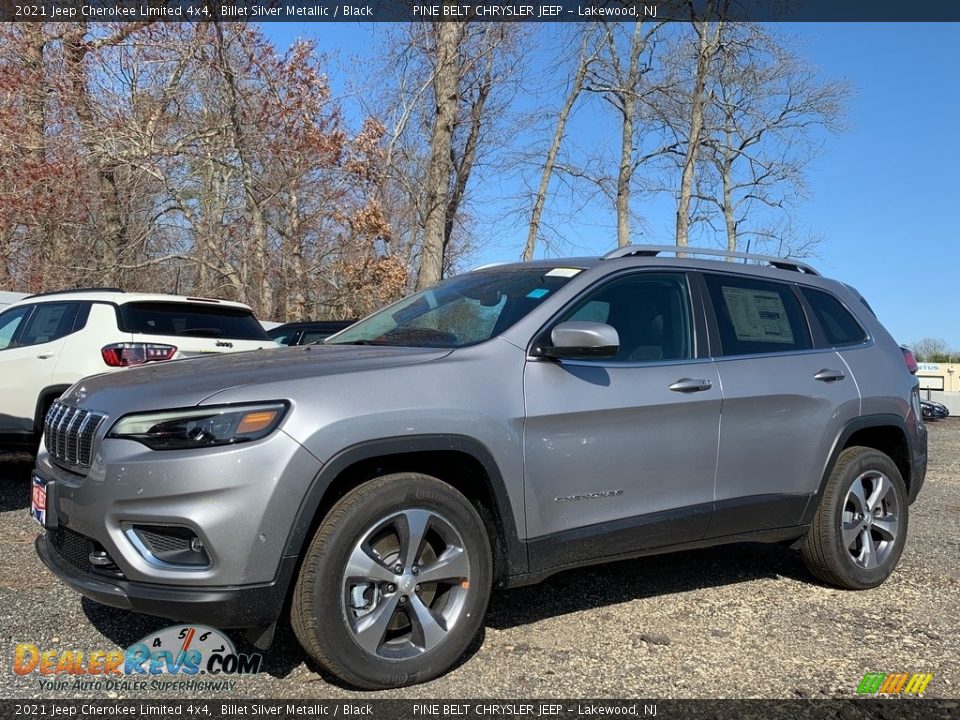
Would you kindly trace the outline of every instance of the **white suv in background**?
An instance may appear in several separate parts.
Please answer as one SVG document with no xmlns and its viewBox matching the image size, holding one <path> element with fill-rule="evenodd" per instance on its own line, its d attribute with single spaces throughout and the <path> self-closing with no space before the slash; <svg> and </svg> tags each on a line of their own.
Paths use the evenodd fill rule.
<svg viewBox="0 0 960 720">
<path fill-rule="evenodd" d="M 141 364 L 194 357 L 203 354 L 244 351 L 278 346 L 267 336 L 249 307 L 239 303 L 210 299 L 157 294 L 128 293 L 113 289 L 62 291 L 30 296 L 0 312 L 0 447 L 35 449 L 48 407 L 64 390 L 83 377 Z"/>
</svg>

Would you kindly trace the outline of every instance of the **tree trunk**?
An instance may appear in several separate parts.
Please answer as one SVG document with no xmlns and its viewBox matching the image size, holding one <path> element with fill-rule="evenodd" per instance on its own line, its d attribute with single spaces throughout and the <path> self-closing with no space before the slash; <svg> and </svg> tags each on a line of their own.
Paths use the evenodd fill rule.
<svg viewBox="0 0 960 720">
<path fill-rule="evenodd" d="M 621 150 L 616 195 L 617 241 L 619 248 L 630 244 L 630 220 L 629 215 L 630 185 L 632 177 L 633 145 L 633 116 L 632 103 L 628 101 L 629 107 L 623 108 L 621 142 Z"/>
<path fill-rule="evenodd" d="M 451 147 L 451 164 L 454 170 L 454 182 L 446 205 L 443 251 L 443 258 L 446 259 L 447 251 L 450 242 L 457 213 L 466 191 L 468 182 L 476 159 L 477 148 L 483 128 L 485 105 L 493 86 L 493 55 L 491 50 L 485 74 L 470 109 L 470 127 L 461 158 L 457 163 L 453 149 Z"/>
<path fill-rule="evenodd" d="M 589 36 L 585 31 L 576 72 L 570 90 L 558 115 L 553 135 L 542 170 L 540 181 L 531 216 L 523 257 L 524 261 L 532 260 L 539 234 L 540 223 L 550 182 L 565 133 L 565 128 L 570 114 L 583 88 L 590 61 L 587 55 L 587 47 Z"/>
<path fill-rule="evenodd" d="M 219 22 L 214 22 L 217 39 L 220 68 L 228 93 L 228 113 L 232 131 L 234 145 L 240 164 L 244 196 L 245 213 L 250 223 L 250 242 L 252 246 L 253 262 L 253 288 L 245 288 L 246 292 L 253 294 L 247 300 L 259 313 L 270 312 L 272 304 L 272 288 L 270 283 L 268 238 L 263 209 L 258 194 L 257 179 L 249 156 L 244 129 L 240 114 L 240 98 L 234 73 L 227 54 L 222 29 Z M 248 248 L 243 248 L 243 254 L 246 259 Z"/>
<path fill-rule="evenodd" d="M 436 65 L 433 82 L 434 94 L 434 110 L 425 193 L 426 203 L 423 238 L 416 289 L 421 290 L 439 281 L 443 271 L 443 255 L 446 232 L 448 195 L 450 186 L 452 141 L 458 106 L 459 73 L 456 60 L 458 46 L 463 32 L 463 23 L 446 21 L 436 23 Z"/>
<path fill-rule="evenodd" d="M 22 28 L 24 43 L 23 61 L 33 86 L 26 90 L 24 124 L 26 128 L 25 147 L 25 160 L 35 174 L 46 165 L 46 100 L 47 84 L 44 57 L 46 38 L 42 23 L 23 23 Z M 41 273 L 45 275 L 59 261 L 62 229 L 59 224 L 46 217 L 40 224 L 41 236 L 35 239 L 39 246 L 39 254 L 42 259 Z M 47 277 L 42 277 L 39 289 L 45 289 Z M 44 195 L 50 190 L 44 189 Z"/>
<path fill-rule="evenodd" d="M 716 49 L 716 41 L 719 37 L 719 22 L 715 38 L 711 38 L 710 21 L 695 21 L 693 25 L 698 36 L 698 46 L 697 63 L 691 102 L 690 126 L 682 175 L 676 221 L 676 243 L 679 247 L 688 245 L 688 239 L 690 219 L 689 215 L 698 153 L 701 146 L 704 121 L 704 110 L 706 102 L 706 82 L 710 69 L 712 57 Z"/>
<path fill-rule="evenodd" d="M 94 136 L 98 123 L 90 96 L 84 63 L 91 46 L 86 39 L 86 24 L 81 22 L 80 28 L 64 36 L 64 64 L 71 90 L 75 113 L 80 124 L 81 140 L 90 152 L 96 169 L 98 194 L 101 206 L 102 220 L 102 243 L 100 276 L 105 285 L 112 286 L 121 284 L 120 260 L 128 242 L 125 216 L 123 212 L 117 175 L 118 168 L 116 163 L 104 155 L 103 149 L 99 147 Z"/>
<path fill-rule="evenodd" d="M 735 210 L 732 192 L 732 160 L 725 160 L 722 165 L 723 203 L 723 211 L 727 236 L 727 247 L 728 251 L 735 252 L 737 249 L 737 223 L 734 216 Z"/>
<path fill-rule="evenodd" d="M 620 108 L 622 117 L 621 138 L 621 149 L 618 173 L 615 205 L 617 218 L 617 240 L 619 248 L 630 244 L 630 206 L 631 184 L 635 169 L 634 157 L 634 128 L 636 113 L 638 87 L 641 77 L 640 66 L 640 57 L 646 47 L 648 36 L 643 36 L 643 21 L 638 21 L 634 25 L 630 48 L 629 63 L 625 86 L 620 89 Z"/>
</svg>

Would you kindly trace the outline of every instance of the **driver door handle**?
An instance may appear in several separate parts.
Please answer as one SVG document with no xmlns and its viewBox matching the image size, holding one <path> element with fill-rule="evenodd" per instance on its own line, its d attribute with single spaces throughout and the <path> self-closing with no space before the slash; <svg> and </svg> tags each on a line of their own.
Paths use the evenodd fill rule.
<svg viewBox="0 0 960 720">
<path fill-rule="evenodd" d="M 845 379 L 845 374 L 841 371 L 828 369 L 822 369 L 813 376 L 815 380 L 827 382 L 839 381 Z"/>
<path fill-rule="evenodd" d="M 699 379 L 682 378 L 667 387 L 671 391 L 688 393 L 704 391 L 708 390 L 712 388 L 712 383 L 706 379 Z"/>
<path fill-rule="evenodd" d="M 39 359 L 49 359 L 55 357 L 55 353 L 42 353 L 37 355 L 38 360 Z"/>
</svg>

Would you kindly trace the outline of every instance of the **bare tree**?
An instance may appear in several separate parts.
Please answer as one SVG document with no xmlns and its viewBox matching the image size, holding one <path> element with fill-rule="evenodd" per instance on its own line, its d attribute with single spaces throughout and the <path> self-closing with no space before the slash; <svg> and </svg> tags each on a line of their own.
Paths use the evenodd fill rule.
<svg viewBox="0 0 960 720">
<path fill-rule="evenodd" d="M 575 71 L 569 85 L 564 102 L 557 114 L 553 135 L 541 168 L 539 185 L 534 199 L 523 256 L 523 260 L 528 261 L 533 259 L 540 231 L 540 225 L 550 183 L 556 169 L 557 160 L 566 131 L 566 126 L 572 111 L 584 87 L 591 65 L 597 57 L 596 39 L 593 26 L 588 25 L 581 29 L 581 38 Z"/>
<path fill-rule="evenodd" d="M 913 343 L 912 348 L 917 360 L 921 362 L 948 363 L 960 361 L 960 352 L 951 349 L 943 339 L 937 338 L 925 338 Z"/>
<path fill-rule="evenodd" d="M 659 60 L 655 54 L 655 37 L 663 26 L 638 20 L 631 25 L 605 22 L 598 61 L 593 63 L 588 85 L 589 90 L 600 94 L 616 112 L 620 127 L 620 144 L 614 195 L 617 223 L 617 241 L 619 246 L 630 244 L 630 205 L 633 180 L 638 167 L 670 151 L 673 142 L 659 142 L 661 126 L 657 106 L 664 88 L 656 81 L 647 80 L 647 75 L 655 69 Z M 652 137 L 655 143 L 652 150 L 648 143 Z"/>
<path fill-rule="evenodd" d="M 689 112 L 676 218 L 676 245 L 685 247 L 689 242 L 690 209 L 694 191 L 694 183 L 698 157 L 704 138 L 703 134 L 705 111 L 708 102 L 707 83 L 711 72 L 714 56 L 720 45 L 720 38 L 725 23 L 721 20 L 711 20 L 711 15 L 717 10 L 715 0 L 708 0 L 704 16 L 698 19 L 692 3 L 690 3 L 691 26 L 696 36 L 696 62 L 688 104 Z"/>
<path fill-rule="evenodd" d="M 433 70 L 433 100 L 432 125 L 425 188 L 425 216 L 419 269 L 416 284 L 417 290 L 427 287 L 441 280 L 443 269 L 443 255 L 448 236 L 448 203 L 452 163 L 451 158 L 453 138 L 459 107 L 459 81 L 461 72 L 458 61 L 458 51 L 465 29 L 464 22 L 436 22 L 434 26 L 435 48 L 435 66 Z"/>
<path fill-rule="evenodd" d="M 703 143 L 704 175 L 696 191 L 696 197 L 716 209 L 722 217 L 728 250 L 736 250 L 742 229 L 748 228 L 753 237 L 761 241 L 796 241 L 782 229 L 791 227 L 790 223 L 766 219 L 766 209 L 788 213 L 793 200 L 803 195 L 805 166 L 815 155 L 817 149 L 808 136 L 815 127 L 838 131 L 849 89 L 843 82 L 821 82 L 817 72 L 760 25 L 729 24 L 720 30 L 722 38 L 710 80 L 710 97 Z"/>
<path fill-rule="evenodd" d="M 389 254 L 408 257 L 414 269 L 417 289 L 431 285 L 449 272 L 473 241 L 469 233 L 471 189 L 490 154 L 498 151 L 492 129 L 503 119 L 509 102 L 512 80 L 521 64 L 515 61 L 521 49 L 522 28 L 508 23 L 484 23 L 467 20 L 455 22 L 417 23 L 392 31 L 389 40 L 388 71 L 376 94 L 379 104 L 369 110 L 382 118 L 387 129 L 380 200 L 393 231 Z M 372 88 L 366 87 L 360 94 L 369 95 Z"/>
</svg>

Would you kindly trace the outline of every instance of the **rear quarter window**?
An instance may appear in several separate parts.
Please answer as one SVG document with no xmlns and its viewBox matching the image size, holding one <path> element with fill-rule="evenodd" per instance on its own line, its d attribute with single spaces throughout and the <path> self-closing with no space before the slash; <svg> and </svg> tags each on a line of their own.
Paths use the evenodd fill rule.
<svg viewBox="0 0 960 720">
<path fill-rule="evenodd" d="M 240 340 L 269 340 L 268 336 L 251 311 L 235 307 L 169 302 L 136 302 L 120 306 L 119 311 L 122 329 L 127 332 L 151 335 L 204 337 Z"/>
<path fill-rule="evenodd" d="M 863 343 L 867 338 L 867 333 L 855 318 L 844 306 L 841 302 L 829 293 L 809 288 L 803 288 L 802 293 L 810 306 L 828 341 L 833 346 L 845 346 Z"/>
</svg>

